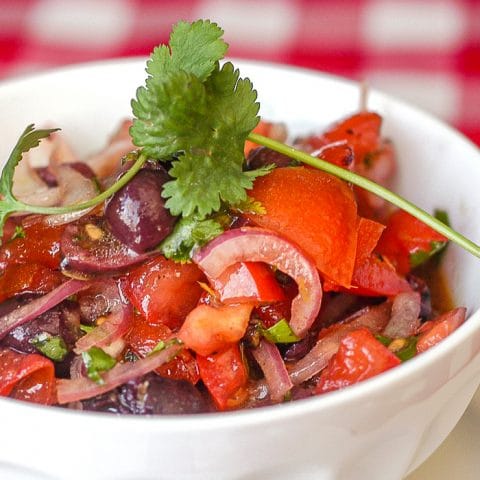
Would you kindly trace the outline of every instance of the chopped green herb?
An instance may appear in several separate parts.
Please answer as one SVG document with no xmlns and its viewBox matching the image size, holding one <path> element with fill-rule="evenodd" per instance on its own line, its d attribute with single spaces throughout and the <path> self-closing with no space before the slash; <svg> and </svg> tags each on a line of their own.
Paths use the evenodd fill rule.
<svg viewBox="0 0 480 480">
<path fill-rule="evenodd" d="M 82 358 L 85 366 L 87 370 L 87 376 L 92 380 L 99 384 L 103 384 L 104 382 L 101 373 L 109 370 L 115 366 L 116 360 L 105 352 L 100 348 L 96 347 L 92 347 L 87 351 L 82 353 Z"/>
<path fill-rule="evenodd" d="M 296 342 L 301 339 L 295 335 L 287 321 L 284 319 L 282 319 L 276 323 L 272 326 L 267 329 L 260 327 L 260 333 L 268 340 L 273 343 L 292 343 Z"/>
<path fill-rule="evenodd" d="M 69 350 L 65 342 L 62 337 L 58 336 L 53 336 L 46 332 L 42 332 L 37 335 L 30 340 L 30 343 L 40 352 L 44 355 L 52 360 L 57 362 L 61 362 L 66 356 Z"/>
<path fill-rule="evenodd" d="M 446 225 L 449 226 L 451 225 L 449 219 L 448 213 L 444 210 L 436 209 L 434 212 L 434 217 Z"/>
<path fill-rule="evenodd" d="M 92 331 L 95 327 L 82 324 L 79 325 L 80 330 L 86 333 L 88 333 Z"/>
<path fill-rule="evenodd" d="M 202 220 L 198 215 L 191 215 L 191 216 L 179 219 L 176 224 L 171 234 L 163 240 L 159 247 L 160 251 L 168 258 L 183 262 L 190 261 L 192 251 L 197 248 L 202 246 L 223 232 L 222 226 L 216 221 L 212 219 L 206 219 Z"/>
<path fill-rule="evenodd" d="M 375 337 L 377 340 L 385 346 L 388 347 L 392 341 L 392 340 L 390 337 L 384 336 L 380 334 L 376 334 Z"/>
<path fill-rule="evenodd" d="M 13 233 L 11 238 L 10 241 L 12 241 L 18 238 L 25 238 L 26 234 L 24 229 L 22 226 L 18 225 L 15 227 L 14 233 Z"/>
<path fill-rule="evenodd" d="M 166 341 L 162 340 L 160 340 L 154 348 L 150 351 L 149 355 L 153 354 L 153 353 L 162 351 L 163 350 L 172 345 L 178 344 L 182 344 L 181 340 L 176 338 L 172 338 L 172 339 Z"/>
<path fill-rule="evenodd" d="M 414 268 L 424 263 L 431 258 L 443 250 L 446 246 L 448 242 L 440 241 L 434 241 L 430 243 L 430 250 L 428 251 L 422 250 L 418 250 L 410 254 L 409 259 L 411 267 Z"/>
<path fill-rule="evenodd" d="M 399 351 L 394 352 L 397 357 L 403 362 L 409 360 L 415 356 L 417 352 L 416 351 L 416 347 L 418 339 L 417 337 L 409 337 L 405 346 L 398 350 Z"/>
</svg>

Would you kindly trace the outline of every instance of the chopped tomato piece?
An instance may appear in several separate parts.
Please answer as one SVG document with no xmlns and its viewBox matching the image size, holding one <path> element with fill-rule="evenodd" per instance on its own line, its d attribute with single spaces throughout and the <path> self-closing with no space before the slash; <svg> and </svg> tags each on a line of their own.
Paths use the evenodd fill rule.
<svg viewBox="0 0 480 480">
<path fill-rule="evenodd" d="M 320 376 L 319 382 L 316 387 L 316 393 L 323 393 L 342 388 L 359 382 L 368 379 L 400 364 L 401 362 L 398 357 L 376 339 L 372 333 L 364 327 L 348 334 L 342 339 L 338 350 Z"/>
<path fill-rule="evenodd" d="M 365 263 L 369 261 L 372 253 L 377 244 L 382 232 L 385 228 L 385 226 L 373 220 L 367 219 L 369 218 L 360 217 L 358 221 L 357 244 L 354 268 L 353 278 L 357 277 L 357 280 L 360 276 L 359 271 Z M 336 291 L 343 290 L 336 284 L 329 281 L 324 281 L 324 291 Z M 357 287 L 354 280 L 352 278 L 352 284 Z M 358 293 L 356 290 L 351 293 Z"/>
<path fill-rule="evenodd" d="M 23 354 L 7 349 L 0 349 L 0 396 L 9 396 L 20 400 L 49 405 L 56 402 L 55 395 L 55 375 L 53 362 L 44 356 L 37 354 Z"/>
<path fill-rule="evenodd" d="M 407 292 L 412 290 L 407 280 L 396 272 L 392 265 L 387 262 L 376 254 L 371 254 L 368 258 L 364 260 L 360 266 L 356 267 L 353 275 L 352 282 L 353 286 L 351 292 L 358 295 L 373 296 L 391 296 L 396 295 L 402 292 Z"/>
<path fill-rule="evenodd" d="M 334 125 L 327 131 L 323 133 L 323 137 L 327 143 L 331 143 L 346 140 L 349 146 L 353 149 L 355 157 L 356 164 L 364 162 L 367 156 L 379 148 L 380 136 L 380 130 L 382 121 L 381 117 L 377 113 L 365 111 L 353 115 Z"/>
<path fill-rule="evenodd" d="M 267 175 L 256 179 L 255 183 L 250 195 L 261 203 L 266 209 L 266 214 L 251 214 L 247 215 L 250 220 L 260 226 L 274 231 L 298 245 L 314 259 L 317 267 L 323 276 L 345 287 L 350 287 L 354 265 L 357 240 L 357 211 L 356 204 L 352 191 L 346 183 L 337 178 L 318 170 L 301 167 L 289 167 L 287 168 L 277 168 Z"/>
<path fill-rule="evenodd" d="M 57 287 L 62 281 L 63 276 L 60 272 L 56 271 L 37 263 L 30 263 L 26 264 L 13 264 L 7 267 L 4 273 L 0 278 L 0 302 L 19 294 L 26 293 L 38 293 L 45 294 Z"/>
<path fill-rule="evenodd" d="M 395 266 L 398 272 L 404 274 L 408 273 L 412 268 L 422 263 L 446 244 L 447 238 L 440 234 L 419 220 L 402 210 L 398 210 L 390 216 L 387 226 L 378 244 L 377 251 L 390 260 Z"/>
<path fill-rule="evenodd" d="M 199 305 L 189 313 L 179 332 L 178 336 L 186 345 L 197 353 L 205 356 L 224 349 L 234 343 L 238 342 L 245 334 L 253 307 L 253 304 L 243 303 L 244 304 L 228 305 L 215 307 L 204 304 Z"/>
<path fill-rule="evenodd" d="M 238 343 L 220 352 L 206 356 L 197 355 L 197 360 L 201 378 L 211 395 L 219 410 L 226 410 L 240 406 L 246 398 L 247 393 L 245 388 L 248 378 L 247 370 L 243 361 Z"/>
<path fill-rule="evenodd" d="M 4 269 L 8 265 L 12 264 L 33 263 L 40 264 L 52 269 L 58 269 L 61 261 L 60 246 L 60 239 L 65 226 L 49 226 L 40 221 L 35 223 L 24 228 L 24 237 L 18 237 L 4 244 L 0 249 L 0 269 Z"/>
<path fill-rule="evenodd" d="M 420 335 L 416 346 L 418 354 L 430 348 L 438 343 L 449 335 L 461 325 L 465 321 L 466 315 L 466 309 L 461 306 L 441 315 L 435 319 L 424 324 L 423 325 L 420 330 Z"/>
<path fill-rule="evenodd" d="M 135 308 L 140 311 L 150 324 L 163 323 L 173 330 L 180 326 L 187 315 L 196 305 L 202 293 L 202 289 L 198 282 L 205 281 L 203 274 L 195 264 L 180 264 L 159 255 L 154 259 L 133 269 L 128 276 L 124 290 L 125 294 Z"/>
<path fill-rule="evenodd" d="M 214 282 L 214 286 L 220 297 L 220 300 L 224 303 L 229 303 L 248 302 L 261 304 L 281 301 L 285 299 L 285 295 L 282 289 L 278 283 L 273 272 L 267 265 L 260 262 L 241 262 L 228 267 Z"/>
<path fill-rule="evenodd" d="M 158 344 L 161 341 L 172 337 L 172 331 L 165 325 L 161 323 L 150 324 L 141 314 L 135 314 L 132 329 L 126 337 L 126 341 L 135 354 L 142 358 L 146 357 Z M 199 374 L 197 365 L 194 356 L 187 350 L 183 350 L 174 359 L 155 370 L 160 376 L 180 380 L 186 380 L 194 384 L 199 380 Z"/>
<path fill-rule="evenodd" d="M 283 141 L 286 139 L 287 133 L 284 124 L 278 123 L 273 123 L 261 120 L 255 128 L 254 127 L 253 133 L 268 137 L 276 140 Z M 244 154 L 246 158 L 250 151 L 255 148 L 259 146 L 259 145 L 249 140 L 246 140 L 244 148 Z"/>
</svg>

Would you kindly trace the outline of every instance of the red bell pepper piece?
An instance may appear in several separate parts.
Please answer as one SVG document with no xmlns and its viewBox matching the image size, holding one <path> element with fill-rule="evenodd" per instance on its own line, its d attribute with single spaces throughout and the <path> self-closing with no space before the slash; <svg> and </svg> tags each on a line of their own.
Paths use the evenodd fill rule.
<svg viewBox="0 0 480 480">
<path fill-rule="evenodd" d="M 55 391 L 55 374 L 53 362 L 44 356 L 37 354 L 23 354 L 7 349 L 0 349 L 0 396 L 9 396 L 21 400 L 48 405 L 52 404 L 56 402 Z"/>
<path fill-rule="evenodd" d="M 266 265 L 260 262 L 241 262 L 231 266 L 224 271 L 219 278 L 215 279 L 214 287 L 223 303 L 242 303 L 247 302 L 259 304 L 270 303 L 285 300 L 285 295 L 282 289 L 278 283 L 272 270 Z"/>
</svg>

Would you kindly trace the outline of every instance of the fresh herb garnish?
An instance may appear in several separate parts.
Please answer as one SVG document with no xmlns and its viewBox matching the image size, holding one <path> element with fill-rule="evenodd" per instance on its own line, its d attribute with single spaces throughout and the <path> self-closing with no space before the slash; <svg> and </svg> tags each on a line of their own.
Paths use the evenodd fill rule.
<svg viewBox="0 0 480 480">
<path fill-rule="evenodd" d="M 169 172 L 173 180 L 166 183 L 162 195 L 168 199 L 166 203 L 172 214 L 188 217 L 195 213 L 202 219 L 209 214 L 220 210 L 222 203 L 235 204 L 247 199 L 246 189 L 252 188 L 254 179 L 269 172 L 269 168 L 243 172 L 245 139 L 259 121 L 257 95 L 249 79 L 241 79 L 238 72 L 229 61 L 220 67 L 219 62 L 229 46 L 221 39 L 223 32 L 216 24 L 205 21 L 198 21 L 191 24 L 180 22 L 173 28 L 170 40 L 170 50 L 165 46 L 155 49 L 147 65 L 148 76 L 145 87 L 138 88 L 136 99 L 131 102 L 135 118 L 131 130 L 133 142 L 149 156 L 159 160 L 167 160 L 176 155 Z"/>
<path fill-rule="evenodd" d="M 92 380 L 99 384 L 104 384 L 104 381 L 101 375 L 101 373 L 109 370 L 115 366 L 116 360 L 105 352 L 99 347 L 92 347 L 87 351 L 82 353 L 82 359 L 85 366 L 87 370 L 87 376 Z"/>
<path fill-rule="evenodd" d="M 259 326 L 260 333 L 268 340 L 273 343 L 280 343 L 282 344 L 298 342 L 301 339 L 295 335 L 287 321 L 284 319 L 282 319 L 267 329 L 263 327 Z"/>
<path fill-rule="evenodd" d="M 325 171 L 375 194 L 409 213 L 474 255 L 480 258 L 480 247 L 439 220 L 405 199 L 368 179 L 279 142 L 252 132 L 259 120 L 256 93 L 249 79 L 240 78 L 239 73 L 230 62 L 219 65 L 229 46 L 222 40 L 223 30 L 209 21 L 200 20 L 193 23 L 179 22 L 173 27 L 169 46 L 163 45 L 154 50 L 147 64 L 148 77 L 132 102 L 134 121 L 131 131 L 132 139 L 142 150 L 131 169 L 108 189 L 89 201 L 64 207 L 42 207 L 27 205 L 15 198 L 12 192 L 13 172 L 22 155 L 55 130 L 37 130 L 31 125 L 23 132 L 3 170 L 0 180 L 0 236 L 3 231 L 3 224 L 10 214 L 18 211 L 43 214 L 67 213 L 88 208 L 102 202 L 125 185 L 141 167 L 148 157 L 162 161 L 173 161 L 169 173 L 173 180 L 166 183 L 162 194 L 167 200 L 166 205 L 174 215 L 203 220 L 210 214 L 219 211 L 225 203 L 231 206 L 247 200 L 246 190 L 251 188 L 256 177 L 268 173 L 269 167 L 251 171 L 243 171 L 244 158 L 243 149 L 246 139 L 286 155 L 297 161 Z M 163 246 L 167 255 L 182 260 L 195 245 L 173 238 Z M 179 251 L 172 251 L 171 245 L 178 245 Z"/>
<path fill-rule="evenodd" d="M 30 343 L 40 352 L 52 360 L 57 362 L 61 362 L 66 356 L 69 350 L 62 337 L 58 336 L 53 336 L 45 332 L 41 332 L 30 340 Z"/>
<path fill-rule="evenodd" d="M 109 188 L 97 196 L 87 201 L 73 205 L 58 207 L 46 207 L 26 204 L 15 197 L 13 193 L 13 179 L 15 168 L 21 160 L 23 154 L 27 152 L 32 148 L 38 146 L 41 140 L 47 137 L 59 129 L 46 129 L 36 130 L 33 124 L 27 127 L 20 137 L 10 155 L 2 171 L 0 178 L 0 239 L 3 234 L 3 229 L 5 222 L 10 215 L 15 212 L 19 212 L 43 214 L 61 214 L 86 209 L 96 205 L 105 200 L 127 183 L 129 182 L 141 167 L 146 160 L 145 155 L 140 155 L 134 165 L 115 183 Z"/>
<path fill-rule="evenodd" d="M 179 219 L 176 224 L 172 232 L 160 245 L 160 250 L 166 258 L 172 259 L 177 261 L 186 262 L 191 260 L 191 252 L 196 248 L 204 245 L 217 236 L 221 234 L 224 230 L 220 224 L 213 219 L 202 219 L 197 215 L 191 215 L 191 216 Z"/>
</svg>

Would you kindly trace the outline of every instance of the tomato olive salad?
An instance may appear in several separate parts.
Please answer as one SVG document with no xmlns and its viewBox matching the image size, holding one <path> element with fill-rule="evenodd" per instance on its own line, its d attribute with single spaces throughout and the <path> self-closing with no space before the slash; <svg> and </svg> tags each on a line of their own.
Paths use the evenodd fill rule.
<svg viewBox="0 0 480 480">
<path fill-rule="evenodd" d="M 229 62 L 219 64 L 227 49 L 220 27 L 208 21 L 180 22 L 173 29 L 169 44 L 155 48 L 147 64 L 148 77 L 132 102 L 133 118 L 123 122 L 102 151 L 81 161 L 58 130 L 26 127 L 0 176 L 2 242 L 0 253 L 0 396 L 75 409 L 130 414 L 173 414 L 211 412 L 265 406 L 322 394 L 355 384 L 401 364 L 435 345 L 466 321 L 466 309 L 438 303 L 431 293 L 441 254 L 450 239 L 461 243 L 460 235 L 449 228 L 445 212 L 438 212 L 435 218 L 410 206 L 395 208 L 381 196 L 395 176 L 395 145 L 381 134 L 382 116 L 364 109 L 334 123 L 322 131 L 290 140 L 285 124 L 259 119 L 255 89 Z"/>
</svg>

